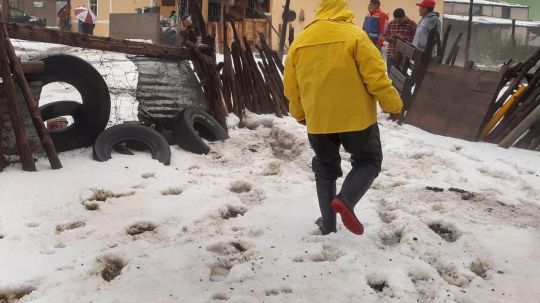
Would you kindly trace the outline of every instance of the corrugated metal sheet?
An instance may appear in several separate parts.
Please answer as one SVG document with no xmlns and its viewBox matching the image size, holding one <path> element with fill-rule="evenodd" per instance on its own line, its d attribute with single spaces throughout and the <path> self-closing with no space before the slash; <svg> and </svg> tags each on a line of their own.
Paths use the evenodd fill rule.
<svg viewBox="0 0 540 303">
<path fill-rule="evenodd" d="M 136 98 L 139 103 L 138 112 L 138 117 L 141 122 L 148 124 L 165 124 L 183 109 L 188 106 L 194 107 L 200 110 L 208 111 L 209 107 L 202 90 L 201 85 L 189 63 L 185 61 L 176 62 L 172 61 L 142 57 L 131 57 L 130 59 L 136 64 L 139 74 L 136 94 Z"/>
</svg>

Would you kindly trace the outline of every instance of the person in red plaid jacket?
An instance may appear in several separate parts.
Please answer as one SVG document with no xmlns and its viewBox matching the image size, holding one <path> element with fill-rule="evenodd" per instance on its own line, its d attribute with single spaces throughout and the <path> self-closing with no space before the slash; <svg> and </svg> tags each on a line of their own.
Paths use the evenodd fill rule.
<svg viewBox="0 0 540 303">
<path fill-rule="evenodd" d="M 405 11 L 401 8 L 397 8 L 393 13 L 394 18 L 388 25 L 385 31 L 384 35 L 385 41 L 388 42 L 386 54 L 388 72 L 391 66 L 395 65 L 397 58 L 397 54 L 396 43 L 397 39 L 400 39 L 410 43 L 412 43 L 415 35 L 417 24 L 406 16 Z"/>
</svg>

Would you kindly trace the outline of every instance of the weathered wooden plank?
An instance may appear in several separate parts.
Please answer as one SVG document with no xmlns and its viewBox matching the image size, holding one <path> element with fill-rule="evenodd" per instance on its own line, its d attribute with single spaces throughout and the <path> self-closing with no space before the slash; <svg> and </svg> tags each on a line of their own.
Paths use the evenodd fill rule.
<svg viewBox="0 0 540 303">
<path fill-rule="evenodd" d="M 421 61 L 423 52 L 420 50 L 409 44 L 408 43 L 398 39 L 396 45 L 397 52 L 401 53 L 402 55 L 415 61 Z"/>
<path fill-rule="evenodd" d="M 83 34 L 35 27 L 13 23 L 6 23 L 9 35 L 12 38 L 17 39 L 59 44 L 77 47 L 122 53 L 175 60 L 193 60 L 195 57 L 193 50 L 182 47 L 177 47 L 165 46 L 106 37 L 100 37 Z"/>
<path fill-rule="evenodd" d="M 405 123 L 414 125 L 432 133 L 459 138 L 472 141 L 476 141 L 478 132 L 482 124 L 482 119 L 489 107 L 493 95 L 496 91 L 501 75 L 497 72 L 474 70 L 466 70 L 462 68 L 433 63 L 429 67 L 414 102 L 414 106 L 410 108 L 405 118 Z"/>
</svg>

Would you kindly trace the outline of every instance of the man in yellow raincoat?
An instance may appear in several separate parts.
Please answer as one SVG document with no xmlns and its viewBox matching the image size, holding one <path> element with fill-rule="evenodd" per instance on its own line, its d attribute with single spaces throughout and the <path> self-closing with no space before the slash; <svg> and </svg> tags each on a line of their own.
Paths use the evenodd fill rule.
<svg viewBox="0 0 540 303">
<path fill-rule="evenodd" d="M 354 207 L 367 191 L 381 170 L 382 155 L 379 131 L 377 124 L 377 101 L 385 112 L 390 113 L 392 118 L 396 118 L 402 107 L 402 102 L 386 73 L 385 64 L 379 52 L 365 32 L 353 24 L 354 15 L 345 0 L 320 0 L 315 20 L 298 36 L 289 50 L 285 66 L 284 82 L 286 95 L 290 102 L 290 113 L 297 121 L 306 125 L 310 143 L 315 153 L 312 165 L 316 178 L 317 193 L 322 217 L 315 222 L 324 235 L 336 231 L 336 213 L 339 213 L 346 228 L 358 235 L 362 234 L 364 229 L 354 212 Z M 340 193 L 336 196 L 336 179 L 342 176 L 341 161 L 339 150 L 342 145 L 351 156 L 352 169 L 345 179 Z"/>
</svg>

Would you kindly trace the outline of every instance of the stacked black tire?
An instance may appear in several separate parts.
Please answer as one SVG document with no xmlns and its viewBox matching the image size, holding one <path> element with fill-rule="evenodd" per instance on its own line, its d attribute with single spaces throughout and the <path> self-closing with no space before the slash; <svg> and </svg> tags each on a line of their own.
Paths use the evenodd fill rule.
<svg viewBox="0 0 540 303">
<path fill-rule="evenodd" d="M 40 107 L 43 119 L 47 120 L 62 116 L 71 116 L 75 122 L 65 129 L 57 131 L 49 131 L 58 151 L 62 152 L 85 147 L 93 146 L 93 156 L 96 161 L 106 161 L 111 158 L 112 150 L 126 154 L 132 154 L 131 150 L 138 151 L 150 151 L 153 158 L 166 165 L 170 164 L 171 153 L 169 144 L 175 144 L 188 151 L 199 154 L 206 154 L 210 152 L 210 146 L 203 140 L 212 141 L 227 140 L 227 131 L 214 119 L 204 111 L 189 106 L 178 110 L 177 114 L 171 118 L 165 120 L 155 121 L 145 119 L 145 125 L 138 122 L 131 122 L 113 126 L 105 130 L 109 120 L 111 104 L 110 97 L 107 85 L 101 75 L 87 62 L 77 57 L 66 55 L 52 55 L 38 59 L 45 63 L 45 73 L 33 76 L 30 80 L 39 81 L 44 85 L 55 82 L 65 82 L 75 87 L 82 97 L 82 103 L 76 101 L 66 100 L 58 101 L 46 104 Z M 197 107 L 201 109 L 201 100 L 196 100 Z"/>
</svg>

